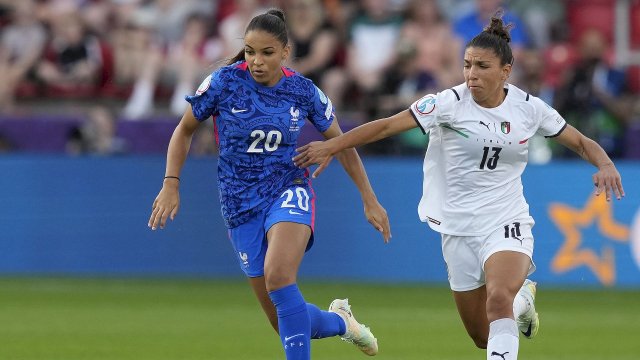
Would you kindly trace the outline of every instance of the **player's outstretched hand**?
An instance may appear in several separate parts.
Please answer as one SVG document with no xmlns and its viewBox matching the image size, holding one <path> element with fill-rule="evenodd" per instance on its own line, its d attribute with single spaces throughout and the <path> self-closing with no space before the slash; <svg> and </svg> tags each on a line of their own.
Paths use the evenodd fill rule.
<svg viewBox="0 0 640 360">
<path fill-rule="evenodd" d="M 158 228 L 163 229 L 169 217 L 172 221 L 177 214 L 180 202 L 178 186 L 171 184 L 165 184 L 154 201 L 152 206 L 152 210 L 148 225 L 152 230 L 156 230 Z"/>
<path fill-rule="evenodd" d="M 385 243 L 388 243 L 391 237 L 390 225 L 386 210 L 382 206 L 377 200 L 365 202 L 365 215 L 369 223 L 377 230 L 382 234 Z"/>
<path fill-rule="evenodd" d="M 312 178 L 316 178 L 329 164 L 333 157 L 333 154 L 330 147 L 326 141 L 315 141 L 296 149 L 297 154 L 293 159 L 294 164 L 300 168 L 306 168 L 313 164 L 319 164 L 318 168 L 312 173 Z"/>
<path fill-rule="evenodd" d="M 596 188 L 596 195 L 598 196 L 604 192 L 606 196 L 606 200 L 610 202 L 612 193 L 614 194 L 618 200 L 625 196 L 624 190 L 621 181 L 621 177 L 614 164 L 610 163 L 600 167 L 597 173 L 593 174 L 593 181 Z"/>
</svg>

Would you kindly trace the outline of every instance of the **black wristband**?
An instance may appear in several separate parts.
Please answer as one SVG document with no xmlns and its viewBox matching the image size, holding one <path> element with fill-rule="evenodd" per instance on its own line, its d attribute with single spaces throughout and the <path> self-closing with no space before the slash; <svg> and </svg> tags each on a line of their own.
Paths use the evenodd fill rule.
<svg viewBox="0 0 640 360">
<path fill-rule="evenodd" d="M 178 179 L 176 180 L 180 181 L 180 178 L 176 176 L 165 176 L 164 179 Z"/>
</svg>

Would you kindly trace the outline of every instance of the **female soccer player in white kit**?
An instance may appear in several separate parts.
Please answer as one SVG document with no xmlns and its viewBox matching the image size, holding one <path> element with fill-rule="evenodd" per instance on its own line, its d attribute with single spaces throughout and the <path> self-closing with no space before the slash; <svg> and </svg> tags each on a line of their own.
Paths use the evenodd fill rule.
<svg viewBox="0 0 640 360">
<path fill-rule="evenodd" d="M 614 193 L 619 200 L 624 194 L 620 176 L 613 163 L 600 146 L 566 123 L 559 113 L 539 99 L 506 82 L 512 69 L 513 57 L 509 43 L 509 29 L 497 13 L 486 28 L 466 45 L 464 56 L 464 84 L 419 99 L 409 109 L 392 116 L 362 125 L 338 137 L 322 142 L 314 142 L 300 148 L 294 160 L 299 167 L 320 164 L 312 176 L 317 176 L 328 164 L 333 155 L 344 149 L 372 142 L 418 127 L 429 134 L 429 142 L 423 165 L 424 175 L 423 195 L 418 208 L 420 219 L 441 234 L 443 255 L 448 269 L 449 281 L 460 316 L 469 335 L 479 348 L 487 348 L 487 360 L 517 360 L 520 330 L 528 339 L 535 336 L 539 327 L 539 319 L 534 307 L 535 283 L 525 278 L 536 269 L 532 259 L 534 241 L 531 231 L 534 222 L 523 194 L 521 175 L 528 160 L 528 140 L 536 133 L 555 140 L 571 149 L 598 168 L 593 177 L 597 195 L 604 192 L 608 201 Z"/>
</svg>

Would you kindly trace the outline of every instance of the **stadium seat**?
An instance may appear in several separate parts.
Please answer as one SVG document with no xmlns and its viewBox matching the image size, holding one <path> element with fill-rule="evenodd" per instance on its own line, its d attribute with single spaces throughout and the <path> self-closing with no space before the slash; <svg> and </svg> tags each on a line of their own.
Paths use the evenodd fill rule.
<svg viewBox="0 0 640 360">
<path fill-rule="evenodd" d="M 544 50 L 543 55 L 545 66 L 544 83 L 555 88 L 561 84 L 563 75 L 571 65 L 575 63 L 577 57 L 575 48 L 570 43 L 558 43 L 551 46 Z"/>
<path fill-rule="evenodd" d="M 640 94 L 640 65 L 635 65 L 637 66 L 632 66 L 628 68 L 627 73 L 627 78 L 628 82 L 629 90 L 636 94 Z"/>
<path fill-rule="evenodd" d="M 612 45 L 614 37 L 614 10 L 615 0 L 569 0 L 567 3 L 567 21 L 571 30 L 570 39 L 574 43 L 578 41 L 584 32 L 589 29 L 595 28 L 603 32 L 608 42 Z"/>
</svg>

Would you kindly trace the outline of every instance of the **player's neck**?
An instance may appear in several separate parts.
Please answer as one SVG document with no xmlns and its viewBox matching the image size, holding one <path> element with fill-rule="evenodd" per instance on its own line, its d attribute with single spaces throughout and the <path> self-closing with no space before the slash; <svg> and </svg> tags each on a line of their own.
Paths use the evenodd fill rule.
<svg viewBox="0 0 640 360">
<path fill-rule="evenodd" d="M 494 108 L 500 106 L 505 100 L 508 92 L 508 88 L 503 88 L 503 91 L 499 91 L 495 96 L 480 103 L 478 101 L 478 105 L 479 105 L 486 108 Z"/>
</svg>

